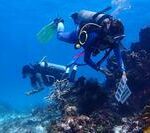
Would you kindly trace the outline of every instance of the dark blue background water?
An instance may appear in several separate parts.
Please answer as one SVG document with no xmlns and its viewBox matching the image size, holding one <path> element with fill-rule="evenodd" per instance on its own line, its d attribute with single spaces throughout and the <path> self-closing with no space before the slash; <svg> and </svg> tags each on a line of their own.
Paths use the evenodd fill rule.
<svg viewBox="0 0 150 133">
<path fill-rule="evenodd" d="M 0 100 L 6 102 L 16 108 L 19 109 L 29 108 L 31 106 L 43 102 L 43 97 L 47 95 L 49 90 L 48 89 L 36 95 L 29 97 L 25 97 L 24 92 L 31 88 L 28 80 L 22 80 L 21 70 L 23 65 L 29 63 L 33 63 L 40 60 L 44 55 L 48 56 L 48 60 L 55 63 L 60 64 L 67 64 L 71 59 L 74 54 L 77 53 L 72 46 L 59 41 L 55 38 L 47 45 L 39 44 L 36 38 L 36 34 L 41 28 L 43 26 L 58 15 L 63 17 L 65 21 L 66 25 L 66 30 L 71 30 L 74 26 L 71 19 L 69 18 L 70 14 L 81 9 L 87 9 L 97 11 L 111 4 L 111 0 L 77 0 L 73 1 L 59 0 L 12 0 L 7 1 L 5 0 L 0 0 L 0 48 L 1 46 L 0 55 Z M 127 47 L 129 47 L 130 43 L 138 40 L 138 33 L 140 29 L 145 26 L 150 24 L 150 11 L 149 13 L 150 5 L 150 0 L 132 0 L 131 4 L 132 8 L 129 10 L 123 12 L 118 16 L 123 22 L 126 28 L 126 38 L 124 42 Z M 97 73 L 87 66 L 86 68 L 80 68 L 79 74 L 80 76 L 81 72 L 89 77 L 95 77 L 102 81 L 103 79 L 102 75 Z"/>
</svg>

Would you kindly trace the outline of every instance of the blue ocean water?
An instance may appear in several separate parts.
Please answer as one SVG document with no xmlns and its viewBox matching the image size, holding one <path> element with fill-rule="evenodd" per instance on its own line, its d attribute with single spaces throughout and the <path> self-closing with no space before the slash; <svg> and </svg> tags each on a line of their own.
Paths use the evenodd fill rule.
<svg viewBox="0 0 150 133">
<path fill-rule="evenodd" d="M 23 1 L 15 0 L 8 1 L 0 0 L 0 40 L 1 44 L 0 59 L 0 100 L 9 104 L 15 108 L 20 109 L 24 109 L 29 108 L 33 105 L 41 103 L 44 103 L 43 97 L 47 95 L 49 91 L 48 89 L 36 95 L 29 97 L 25 96 L 24 92 L 31 88 L 28 80 L 22 79 L 21 70 L 23 65 L 30 63 L 34 63 L 39 60 L 44 56 L 48 56 L 48 60 L 55 63 L 60 64 L 67 64 L 71 60 L 75 53 L 79 53 L 72 46 L 65 43 L 61 42 L 54 38 L 47 45 L 41 44 L 37 41 L 36 34 L 41 28 L 51 20 L 58 16 L 60 16 L 64 18 L 66 26 L 66 30 L 73 30 L 74 26 L 70 17 L 68 16 L 75 11 L 78 11 L 82 9 L 86 9 L 96 11 L 100 10 L 111 4 L 111 0 L 91 0 L 93 1 L 85 0 L 68 1 L 62 0 L 56 0 L 58 1 L 50 0 L 21 0 Z M 150 24 L 150 14 L 149 10 L 150 6 L 150 0 L 130 0 L 131 8 L 132 9 L 121 12 L 117 17 L 121 19 L 125 25 L 126 33 L 126 38 L 124 41 L 125 46 L 128 47 L 130 46 L 131 42 L 138 40 L 138 35 L 141 28 Z M 89 77 L 93 77 L 98 78 L 102 81 L 104 80 L 102 75 L 97 73 L 88 67 L 84 67 L 79 70 L 79 75 L 83 74 Z"/>
</svg>

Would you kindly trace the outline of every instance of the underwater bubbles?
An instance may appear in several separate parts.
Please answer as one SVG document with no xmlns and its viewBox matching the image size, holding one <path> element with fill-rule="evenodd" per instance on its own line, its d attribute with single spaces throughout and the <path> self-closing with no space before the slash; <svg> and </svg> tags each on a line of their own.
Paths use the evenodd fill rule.
<svg viewBox="0 0 150 133">
<path fill-rule="evenodd" d="M 113 16 L 116 16 L 120 13 L 125 10 L 127 10 L 131 9 L 131 5 L 130 0 L 112 0 L 111 3 L 111 5 L 115 8 L 113 12 L 112 13 Z"/>
</svg>

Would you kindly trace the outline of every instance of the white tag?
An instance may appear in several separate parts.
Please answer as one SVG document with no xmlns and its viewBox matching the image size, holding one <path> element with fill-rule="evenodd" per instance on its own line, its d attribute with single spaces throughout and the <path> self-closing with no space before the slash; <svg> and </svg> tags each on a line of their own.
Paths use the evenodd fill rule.
<svg viewBox="0 0 150 133">
<path fill-rule="evenodd" d="M 128 99 L 131 94 L 131 92 L 128 86 L 125 82 L 124 83 L 122 79 L 121 79 L 118 86 L 117 90 L 115 94 L 115 97 L 117 101 L 122 103 L 123 105 L 124 103 L 127 99 Z"/>
</svg>

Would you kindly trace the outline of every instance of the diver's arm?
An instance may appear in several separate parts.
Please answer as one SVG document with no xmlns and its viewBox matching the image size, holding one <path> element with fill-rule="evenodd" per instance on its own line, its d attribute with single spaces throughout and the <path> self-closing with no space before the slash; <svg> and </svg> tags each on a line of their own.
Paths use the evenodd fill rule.
<svg viewBox="0 0 150 133">
<path fill-rule="evenodd" d="M 42 78 L 42 75 L 39 73 L 36 74 L 36 75 L 38 86 L 38 90 L 40 91 L 44 89 L 44 82 Z"/>
<path fill-rule="evenodd" d="M 42 77 L 40 73 L 36 73 L 35 78 L 31 79 L 32 90 L 26 93 L 26 95 L 31 95 L 39 92 L 44 89 L 44 85 Z"/>
<path fill-rule="evenodd" d="M 127 81 L 127 77 L 125 68 L 124 63 L 122 59 L 121 52 L 119 47 L 119 43 L 118 45 L 115 49 L 114 47 L 114 53 L 116 57 L 117 62 L 120 70 L 122 73 L 122 78 L 121 78 L 125 84 Z"/>
<path fill-rule="evenodd" d="M 24 94 L 28 95 L 26 96 L 29 96 L 39 92 L 41 89 L 39 89 L 38 84 L 38 83 L 35 78 L 32 77 L 31 79 L 31 83 L 32 89 Z"/>
<path fill-rule="evenodd" d="M 64 24 L 61 22 L 59 22 L 57 28 L 57 38 L 62 41 L 69 43 L 76 43 L 77 41 L 77 37 L 78 39 L 77 35 L 77 31 L 69 32 L 64 32 Z"/>
<path fill-rule="evenodd" d="M 117 46 L 113 49 L 115 57 L 116 57 L 117 63 L 120 71 L 124 73 L 125 73 L 125 67 L 122 59 L 121 52 L 119 46 L 119 44 L 117 44 Z"/>
</svg>

